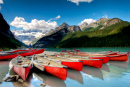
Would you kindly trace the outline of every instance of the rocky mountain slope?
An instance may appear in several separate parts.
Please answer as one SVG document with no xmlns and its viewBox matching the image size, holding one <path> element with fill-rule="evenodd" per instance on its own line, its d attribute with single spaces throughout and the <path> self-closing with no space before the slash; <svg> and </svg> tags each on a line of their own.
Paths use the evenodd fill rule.
<svg viewBox="0 0 130 87">
<path fill-rule="evenodd" d="M 73 26 L 68 27 L 67 30 L 70 32 L 81 31 L 80 27 L 78 26 L 73 25 Z"/>
<path fill-rule="evenodd" d="M 75 26 L 74 24 L 74 26 L 70 26 L 66 23 L 65 22 L 63 23 L 58 27 L 56 28 L 51 32 L 45 36 L 44 36 L 40 39 L 32 42 L 34 43 L 33 47 L 51 47 L 51 44 L 52 46 L 55 42 L 56 43 L 62 39 L 64 35 L 69 34 L 67 33 L 71 33 L 77 31 L 81 31 L 80 27 L 79 26 Z"/>
<path fill-rule="evenodd" d="M 114 24 L 121 22 L 123 20 L 121 20 L 117 18 L 108 19 L 106 18 L 102 18 L 97 21 L 88 25 L 83 28 L 83 31 L 98 30 L 103 29 L 106 27 L 108 27 Z"/>
<path fill-rule="evenodd" d="M 20 47 L 24 45 L 25 47 L 25 45 L 16 39 L 15 38 L 13 34 L 10 30 L 10 27 L 4 19 L 1 13 L 0 14 L 0 49 L 4 49 L 15 48 Z"/>
<path fill-rule="evenodd" d="M 60 30 L 47 36 L 42 38 L 35 43 L 34 46 L 35 47 L 55 47 L 59 48 L 68 47 L 121 47 L 130 46 L 130 34 L 129 36 L 130 28 L 130 23 L 128 22 L 123 21 L 117 18 L 110 19 L 102 18 L 97 21 L 88 25 L 82 29 L 84 29 L 84 31 L 80 31 L 80 30 L 77 26 L 76 29 L 77 32 L 73 32 L 76 30 L 74 29 L 73 28 L 75 26 L 67 27 L 69 28 L 58 29 Z M 69 33 L 69 29 L 70 31 L 72 33 Z M 72 27 L 72 31 L 71 30 Z"/>
<path fill-rule="evenodd" d="M 85 22 L 80 25 L 79 26 L 81 30 L 86 26 L 89 24 L 86 22 Z"/>
<path fill-rule="evenodd" d="M 118 23 L 117 23 L 100 30 L 86 31 L 78 32 L 70 33 L 65 36 L 57 43 L 53 46 L 52 47 L 62 48 L 75 47 L 130 47 L 130 33 L 129 35 L 130 29 L 130 23 L 128 22 L 123 21 Z"/>
<path fill-rule="evenodd" d="M 64 28 L 68 28 L 70 26 L 66 23 L 64 22 L 58 27 L 56 27 L 54 31 L 57 31 Z"/>
</svg>

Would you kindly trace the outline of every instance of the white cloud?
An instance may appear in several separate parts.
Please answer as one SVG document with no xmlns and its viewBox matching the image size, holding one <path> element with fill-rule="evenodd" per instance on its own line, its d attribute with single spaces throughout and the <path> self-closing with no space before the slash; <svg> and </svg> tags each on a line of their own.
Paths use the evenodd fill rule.
<svg viewBox="0 0 130 87">
<path fill-rule="evenodd" d="M 23 28 L 25 30 L 30 30 L 28 29 L 35 30 L 40 29 L 41 30 L 45 29 L 45 30 L 49 29 L 53 29 L 57 27 L 57 22 L 55 21 L 47 21 L 47 22 L 44 20 L 39 20 L 35 19 L 31 20 L 31 22 L 30 23 L 26 22 L 24 18 L 22 17 L 15 17 L 14 20 L 9 24 L 16 27 L 17 28 Z"/>
<path fill-rule="evenodd" d="M 49 20 L 47 21 L 50 22 L 52 20 L 57 20 L 61 18 L 61 16 L 60 15 L 56 16 L 58 17 L 52 18 Z"/>
<path fill-rule="evenodd" d="M 77 4 L 78 6 L 79 4 L 79 2 L 88 2 L 89 3 L 93 1 L 94 0 L 68 0 L 66 1 L 70 1 Z"/>
<path fill-rule="evenodd" d="M 91 19 L 85 19 L 82 21 L 80 21 L 82 22 L 78 24 L 80 25 L 85 22 L 88 22 L 86 23 L 90 24 L 94 22 L 96 22 L 96 20 L 89 18 Z"/>
<path fill-rule="evenodd" d="M 4 4 L 3 0 L 0 0 L 0 4 Z"/>
<path fill-rule="evenodd" d="M 58 19 L 62 16 L 59 15 L 55 18 Z"/>
<path fill-rule="evenodd" d="M 108 18 L 106 14 L 103 16 L 101 17 L 105 18 Z"/>
<path fill-rule="evenodd" d="M 41 30 L 41 32 L 39 31 L 34 31 L 36 32 L 31 31 L 21 30 L 12 30 L 12 31 L 16 38 L 26 44 L 32 43 L 31 42 L 31 41 L 39 38 L 45 35 Z"/>
</svg>

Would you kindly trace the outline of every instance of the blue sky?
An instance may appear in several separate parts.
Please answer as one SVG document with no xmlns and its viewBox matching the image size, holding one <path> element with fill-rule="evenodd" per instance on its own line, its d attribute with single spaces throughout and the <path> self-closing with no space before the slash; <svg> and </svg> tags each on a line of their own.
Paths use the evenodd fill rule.
<svg viewBox="0 0 130 87">
<path fill-rule="evenodd" d="M 82 23 L 86 18 L 87 21 L 91 21 L 92 22 L 97 20 L 103 17 L 103 18 L 107 17 L 108 18 L 119 18 L 125 21 L 129 21 L 130 23 L 130 0 L 0 0 L 0 11 L 3 15 L 5 19 L 10 25 L 11 30 L 16 29 L 22 30 L 23 29 L 47 29 L 54 28 L 58 26 L 64 22 L 68 23 L 70 25 L 77 25 Z M 92 19 L 91 20 L 87 20 L 88 19 Z"/>
</svg>

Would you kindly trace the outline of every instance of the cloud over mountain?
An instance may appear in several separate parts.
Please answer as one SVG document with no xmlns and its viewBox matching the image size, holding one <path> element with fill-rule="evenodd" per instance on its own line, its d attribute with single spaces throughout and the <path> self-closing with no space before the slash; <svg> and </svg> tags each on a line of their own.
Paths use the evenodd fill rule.
<svg viewBox="0 0 130 87">
<path fill-rule="evenodd" d="M 31 30 L 29 29 L 34 30 L 39 30 L 37 29 L 42 30 L 53 29 L 57 27 L 57 22 L 55 21 L 48 21 L 42 20 L 32 19 L 30 23 L 26 22 L 24 18 L 22 17 L 15 17 L 14 20 L 9 24 L 16 27 L 17 28 L 23 28 L 25 30 Z M 58 18 L 59 18 L 59 17 L 58 16 Z"/>
<path fill-rule="evenodd" d="M 79 2 L 88 2 L 89 3 L 93 1 L 94 0 L 68 0 L 66 1 L 70 1 L 77 4 L 78 6 L 79 4 Z"/>
<path fill-rule="evenodd" d="M 78 24 L 80 25 L 84 23 L 84 22 L 88 22 L 86 23 L 90 24 L 94 22 L 96 22 L 96 20 L 89 18 L 91 19 L 83 19 L 85 20 L 81 21 L 82 22 Z"/>
</svg>

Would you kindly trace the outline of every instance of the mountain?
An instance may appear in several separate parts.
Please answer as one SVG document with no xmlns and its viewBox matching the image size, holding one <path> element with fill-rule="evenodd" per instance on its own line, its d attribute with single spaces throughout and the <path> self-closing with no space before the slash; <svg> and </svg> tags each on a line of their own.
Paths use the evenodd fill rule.
<svg viewBox="0 0 130 87">
<path fill-rule="evenodd" d="M 75 25 L 69 27 L 66 29 L 70 32 L 81 31 L 80 27 Z"/>
<path fill-rule="evenodd" d="M 108 27 L 114 24 L 121 22 L 123 20 L 121 20 L 117 18 L 108 19 L 106 18 L 102 18 L 97 21 L 90 24 L 86 26 L 81 30 L 85 31 L 89 31 L 96 30 L 105 29 L 103 28 Z"/>
<path fill-rule="evenodd" d="M 70 26 L 66 23 L 64 22 L 58 27 L 56 27 L 54 31 L 57 31 L 61 29 L 68 28 Z"/>
<path fill-rule="evenodd" d="M 1 13 L 0 14 L 0 32 L 10 37 L 14 38 L 14 36 L 12 32 L 10 31 L 10 27 L 4 19 Z"/>
<path fill-rule="evenodd" d="M 89 24 L 86 22 L 85 22 L 80 25 L 79 26 L 81 30 L 86 26 Z"/>
<path fill-rule="evenodd" d="M 23 46 L 25 46 L 25 45 L 16 39 L 13 34 L 10 30 L 10 27 L 4 19 L 1 13 L 0 14 L 0 49 L 5 49 L 3 50 L 11 48 L 15 48 Z"/>
<path fill-rule="evenodd" d="M 56 43 L 62 39 L 65 34 L 67 34 L 68 31 L 67 28 L 62 28 L 64 29 L 61 29 L 58 31 L 54 33 L 52 33 L 48 35 L 41 38 L 40 39 L 33 42 L 34 43 L 33 46 L 34 48 L 45 47 L 52 47 L 50 46 Z"/>
<path fill-rule="evenodd" d="M 40 40 L 36 40 L 31 43 L 33 43 L 33 47 L 49 47 L 53 46 L 53 45 L 61 40 L 64 36 L 65 35 L 69 33 L 71 33 L 77 31 L 81 31 L 80 27 L 79 26 L 75 26 L 74 24 L 74 26 L 70 26 L 66 23 L 65 22 L 63 23 L 58 27 L 53 30 L 53 31 L 39 39 Z"/>
<path fill-rule="evenodd" d="M 79 30 L 76 32 L 73 31 L 74 26 L 70 26 L 67 28 L 60 29 L 60 30 L 54 33 L 42 38 L 35 43 L 34 46 L 35 47 L 54 47 L 59 48 L 76 47 L 129 47 L 130 45 L 130 33 L 129 35 L 130 29 L 130 23 L 125 21 L 123 21 L 117 18 L 108 19 L 104 18 L 102 18 L 97 21 L 86 26 L 86 27 L 84 28 L 88 30 L 81 31 Z M 72 28 L 72 32 L 71 30 Z"/>
<path fill-rule="evenodd" d="M 111 25 L 111 23 L 109 21 L 107 25 L 106 23 L 106 27 L 102 29 L 89 31 L 85 31 L 70 33 L 65 36 L 57 43 L 52 46 L 53 47 L 59 48 L 78 47 L 130 47 L 130 33 L 129 35 L 130 29 L 130 23 L 125 21 L 120 21 L 122 22 L 115 23 Z"/>
</svg>

